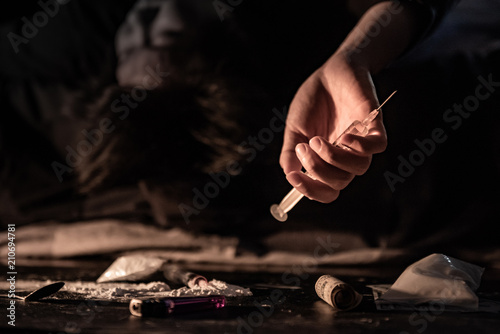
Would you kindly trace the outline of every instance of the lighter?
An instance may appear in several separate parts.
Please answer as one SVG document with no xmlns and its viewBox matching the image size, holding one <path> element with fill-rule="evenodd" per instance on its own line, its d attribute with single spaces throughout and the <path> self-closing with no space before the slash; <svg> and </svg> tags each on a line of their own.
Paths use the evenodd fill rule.
<svg viewBox="0 0 500 334">
<path fill-rule="evenodd" d="M 208 310 L 219 309 L 224 307 L 226 303 L 226 298 L 222 295 L 213 295 L 211 296 L 177 297 L 171 297 L 159 299 L 132 299 L 129 305 L 129 309 L 132 315 L 146 317 L 166 317 L 175 314 L 189 313 L 194 312 Z"/>
</svg>

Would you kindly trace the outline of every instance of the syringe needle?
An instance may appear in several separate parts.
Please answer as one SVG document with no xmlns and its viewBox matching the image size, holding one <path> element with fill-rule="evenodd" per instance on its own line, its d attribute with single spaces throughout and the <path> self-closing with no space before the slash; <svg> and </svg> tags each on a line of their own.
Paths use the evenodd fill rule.
<svg viewBox="0 0 500 334">
<path fill-rule="evenodd" d="M 356 131 L 358 135 L 363 136 L 363 137 L 367 135 L 368 131 L 367 125 L 375 119 L 381 109 L 388 101 L 397 91 L 396 90 L 377 108 L 370 112 L 368 116 L 362 121 L 355 120 L 349 127 L 344 130 L 333 143 L 334 145 L 348 149 L 350 148 L 343 145 L 340 141 L 343 135 L 349 133 Z M 270 210 L 274 218 L 282 222 L 286 221 L 288 216 L 287 213 L 305 196 L 296 189 L 294 187 L 282 200 L 279 205 L 275 204 L 271 206 Z M 356 128 L 359 126 L 361 127 L 361 131 Z M 306 171 L 305 174 L 310 176 Z"/>
<path fill-rule="evenodd" d="M 393 93 L 392 92 L 388 98 L 386 98 L 386 100 L 375 110 L 379 111 L 380 111 L 380 110 L 383 106 L 384 105 L 388 102 L 391 97 L 398 91 L 396 89 Z"/>
</svg>

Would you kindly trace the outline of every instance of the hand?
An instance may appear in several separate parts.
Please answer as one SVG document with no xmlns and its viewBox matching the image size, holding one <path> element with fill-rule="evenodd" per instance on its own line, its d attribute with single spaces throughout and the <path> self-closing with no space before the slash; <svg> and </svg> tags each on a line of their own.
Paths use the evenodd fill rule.
<svg viewBox="0 0 500 334">
<path fill-rule="evenodd" d="M 342 190 L 352 181 L 355 176 L 364 174 L 369 167 L 373 154 L 383 152 L 388 144 L 381 113 L 369 125 L 369 131 L 366 137 L 349 134 L 342 137 L 341 143 L 349 146 L 352 150 L 342 149 L 331 144 L 354 120 L 362 120 L 379 105 L 369 70 L 361 63 L 347 58 L 345 54 L 338 52 L 308 78 L 298 90 L 291 104 L 286 124 L 283 147 L 280 158 L 280 163 L 290 184 L 308 198 L 325 203 L 333 202 Z M 302 165 L 315 180 L 301 172 Z"/>
</svg>

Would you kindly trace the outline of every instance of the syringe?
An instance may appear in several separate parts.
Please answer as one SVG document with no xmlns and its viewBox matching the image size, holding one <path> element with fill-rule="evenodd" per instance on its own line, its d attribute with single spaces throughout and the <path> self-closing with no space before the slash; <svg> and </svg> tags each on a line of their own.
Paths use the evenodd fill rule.
<svg viewBox="0 0 500 334">
<path fill-rule="evenodd" d="M 347 129 L 342 132 L 332 144 L 333 145 L 346 149 L 351 149 L 339 142 L 345 134 L 353 134 L 364 137 L 368 134 L 368 125 L 375 119 L 382 107 L 397 91 L 395 91 L 377 108 L 370 112 L 366 118 L 361 121 L 355 119 Z M 296 189 L 294 187 L 282 200 L 279 205 L 275 204 L 271 206 L 270 211 L 274 218 L 281 222 L 286 221 L 288 217 L 287 213 L 305 196 Z M 306 170 L 305 174 L 314 179 Z"/>
</svg>

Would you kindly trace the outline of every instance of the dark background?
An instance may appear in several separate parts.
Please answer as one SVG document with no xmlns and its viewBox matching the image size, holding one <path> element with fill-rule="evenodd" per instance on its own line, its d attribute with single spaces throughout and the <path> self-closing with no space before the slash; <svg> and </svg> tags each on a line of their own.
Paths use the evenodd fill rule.
<svg viewBox="0 0 500 334">
<path fill-rule="evenodd" d="M 250 164 L 244 174 L 234 178 L 229 186 L 197 217 L 198 221 L 187 228 L 174 205 L 167 203 L 154 206 L 151 199 L 145 199 L 137 187 L 130 187 L 120 193 L 106 192 L 90 198 L 76 195 L 71 180 L 58 183 L 49 164 L 59 153 L 54 150 L 47 129 L 26 121 L 25 110 L 32 110 L 35 119 L 44 120 L 37 108 L 44 104 L 57 115 L 67 95 L 81 93 L 80 81 L 88 75 L 98 74 L 106 82 L 113 82 L 113 35 L 133 1 L 72 1 L 60 7 L 78 19 L 68 21 L 62 14 L 49 22 L 19 55 L 13 56 L 11 50 L 5 49 L 5 30 L 2 30 L 2 113 L 1 128 L 5 150 L 15 157 L 15 169 L 4 164 L 3 192 L 2 225 L 12 220 L 24 225 L 50 219 L 69 222 L 99 217 L 141 218 L 148 224 L 163 224 L 165 215 L 170 223 L 197 231 L 235 234 L 254 241 L 266 235 L 300 231 L 303 242 L 283 247 L 306 249 L 316 234 L 325 230 L 360 235 L 366 246 L 405 248 L 417 254 L 441 250 L 453 256 L 467 250 L 489 254 L 498 248 L 497 213 L 499 166 L 498 111 L 500 107 L 499 91 L 495 92 L 455 131 L 442 118 L 445 111 L 475 92 L 479 76 L 499 82 L 500 30 L 496 16 L 500 5 L 498 1 L 464 1 L 448 15 L 434 33 L 374 78 L 380 101 L 395 90 L 399 91 L 383 110 L 389 141 L 388 150 L 375 156 L 371 168 L 365 175 L 356 178 L 334 203 L 326 205 L 304 199 L 291 211 L 288 223 L 279 226 L 269 215 L 268 207 L 282 198 L 290 189 L 278 164 L 281 141 L 280 135 Z M 281 109 L 289 104 L 299 84 L 333 52 L 355 22 L 355 17 L 346 14 L 342 4 L 323 1 L 274 3 L 259 1 L 244 1 L 233 13 L 258 64 L 253 79 L 269 95 L 262 103 L 262 113 L 255 116 L 258 129 L 267 126 L 274 107 Z M 448 137 L 445 143 L 437 145 L 434 153 L 392 192 L 383 176 L 386 171 L 397 173 L 400 155 L 407 158 L 416 147 L 413 140 L 430 138 L 432 129 L 444 128 Z M 20 17 L 30 15 L 40 9 L 35 2 L 15 1 L 10 10 L 0 13 L 3 24 L 19 24 Z M 193 186 L 204 187 L 202 182 Z"/>
</svg>

